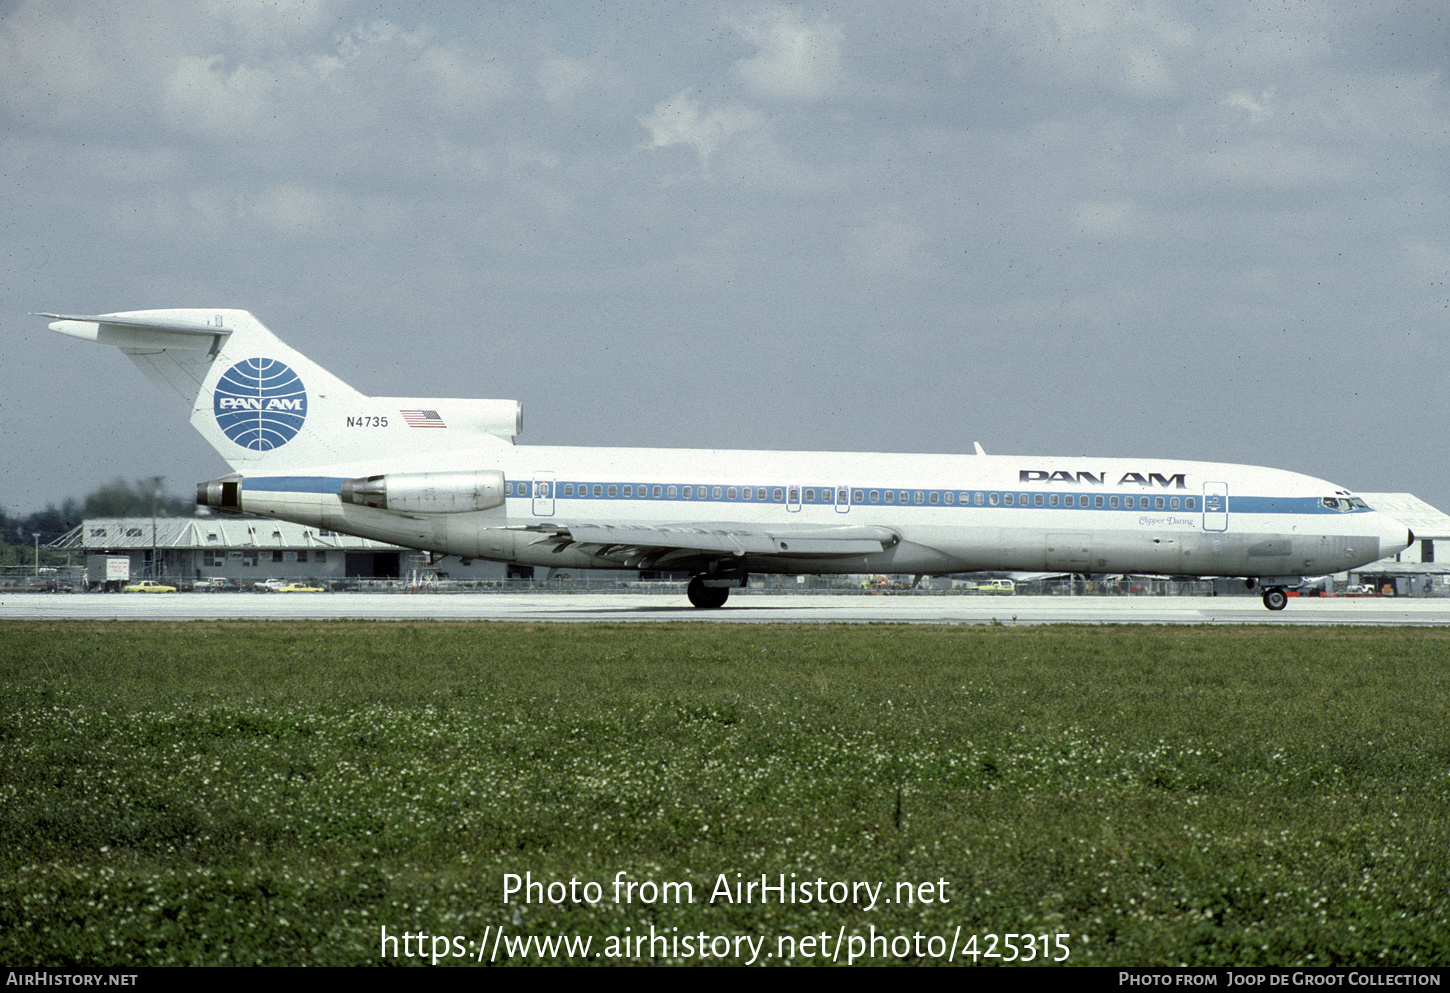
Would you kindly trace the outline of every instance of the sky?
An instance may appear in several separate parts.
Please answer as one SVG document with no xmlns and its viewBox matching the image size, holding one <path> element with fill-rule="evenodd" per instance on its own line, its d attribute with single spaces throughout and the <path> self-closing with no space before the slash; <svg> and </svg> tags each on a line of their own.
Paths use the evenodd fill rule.
<svg viewBox="0 0 1450 993">
<path fill-rule="evenodd" d="M 37 311 L 85 314 L 165 307 L 245 308 L 290 344 L 368 395 L 515 398 L 525 406 L 521 443 L 951 453 L 1168 458 L 1274 465 L 1366 491 L 1408 491 L 1450 511 L 1450 466 L 1444 456 L 1450 308 L 1450 17 L 1441 3 L 895 2 L 889 4 L 517 3 L 423 5 L 342 0 L 165 4 L 0 0 L 0 508 L 24 514 L 119 478 L 161 477 L 179 494 L 228 467 L 121 354 L 51 333 Z"/>
</svg>

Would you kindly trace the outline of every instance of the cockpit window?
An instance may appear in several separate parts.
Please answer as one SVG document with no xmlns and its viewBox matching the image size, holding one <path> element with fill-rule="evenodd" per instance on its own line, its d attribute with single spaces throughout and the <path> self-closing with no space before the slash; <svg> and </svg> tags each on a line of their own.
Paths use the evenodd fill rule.
<svg viewBox="0 0 1450 993">
<path fill-rule="evenodd" d="M 1320 499 L 1324 507 L 1334 510 L 1339 510 L 1340 508 L 1338 499 L 1333 497 L 1325 497 Z"/>
<path fill-rule="evenodd" d="M 1359 510 L 1368 510 L 1372 509 L 1361 499 L 1356 497 L 1322 497 L 1321 502 L 1324 507 L 1343 513 Z"/>
</svg>

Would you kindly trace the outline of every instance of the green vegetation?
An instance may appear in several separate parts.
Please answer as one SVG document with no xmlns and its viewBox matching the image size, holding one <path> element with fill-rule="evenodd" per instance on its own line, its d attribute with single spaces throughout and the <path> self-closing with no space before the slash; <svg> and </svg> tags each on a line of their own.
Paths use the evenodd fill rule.
<svg viewBox="0 0 1450 993">
<path fill-rule="evenodd" d="M 67 562 L 65 552 L 57 553 L 42 547 L 61 537 L 85 518 L 134 516 L 189 517 L 197 511 L 194 502 L 184 497 L 166 494 L 162 488 L 162 476 L 130 483 L 118 478 L 91 493 L 81 503 L 69 497 L 58 507 L 51 503 L 45 509 L 23 516 L 9 515 L 0 507 L 0 566 L 29 565 L 34 563 L 34 540 L 38 535 L 43 566 Z"/>
<path fill-rule="evenodd" d="M 1450 947 L 1450 632 L 1430 629 L 610 626 L 350 623 L 5 624 L 0 635 L 0 959 L 11 964 L 377 963 L 382 931 L 482 939 L 489 933 L 593 936 L 596 954 L 606 938 L 650 933 L 765 936 L 768 954 L 782 935 L 910 935 L 1067 934 L 1072 964 L 1447 964 Z M 710 905 L 717 876 L 884 883 L 949 881 L 949 903 Z M 603 903 L 504 903 L 503 874 L 528 872 L 535 880 L 600 882 Z M 633 881 L 692 882 L 694 904 L 614 903 L 612 881 L 621 870 Z"/>
</svg>

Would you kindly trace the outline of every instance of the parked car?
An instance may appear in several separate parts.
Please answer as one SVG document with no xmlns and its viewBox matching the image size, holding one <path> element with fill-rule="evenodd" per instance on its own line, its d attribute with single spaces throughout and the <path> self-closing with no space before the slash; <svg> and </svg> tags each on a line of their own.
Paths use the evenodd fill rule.
<svg viewBox="0 0 1450 993">
<path fill-rule="evenodd" d="M 195 592 L 240 592 L 242 587 L 227 578 L 198 579 L 193 588 Z"/>
<path fill-rule="evenodd" d="M 127 593 L 137 592 L 142 593 L 177 593 L 177 587 L 163 584 L 153 580 L 142 580 L 137 583 L 124 586 L 122 592 Z"/>
<path fill-rule="evenodd" d="M 309 593 L 324 592 L 323 588 L 312 586 L 299 582 L 294 582 L 283 586 L 278 587 L 275 591 L 281 593 Z"/>
</svg>

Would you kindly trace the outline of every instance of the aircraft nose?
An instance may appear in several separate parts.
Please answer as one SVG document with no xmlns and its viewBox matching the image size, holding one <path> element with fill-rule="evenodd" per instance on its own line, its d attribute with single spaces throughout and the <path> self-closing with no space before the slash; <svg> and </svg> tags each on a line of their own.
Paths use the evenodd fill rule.
<svg viewBox="0 0 1450 993">
<path fill-rule="evenodd" d="M 1390 557 L 1411 546 L 1415 540 L 1414 532 L 1402 522 L 1386 515 L 1381 515 L 1383 519 L 1381 523 L 1381 541 L 1380 553 L 1382 557 Z"/>
</svg>

